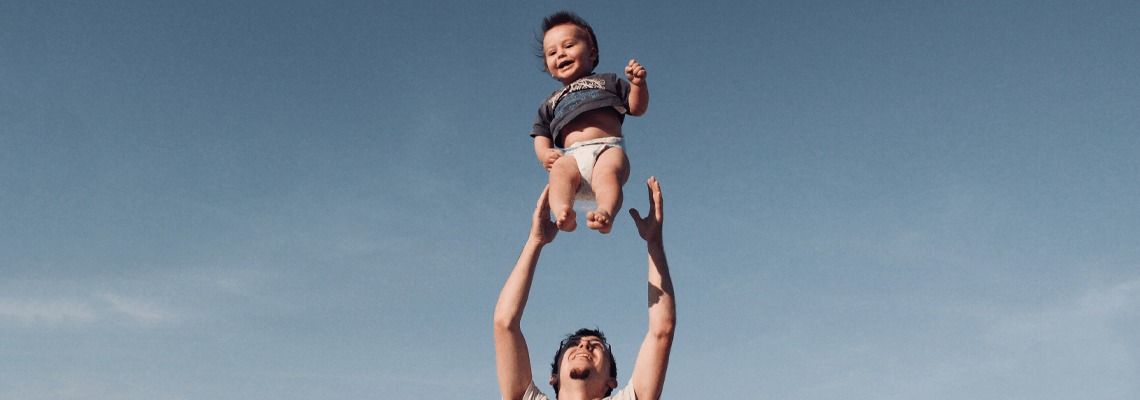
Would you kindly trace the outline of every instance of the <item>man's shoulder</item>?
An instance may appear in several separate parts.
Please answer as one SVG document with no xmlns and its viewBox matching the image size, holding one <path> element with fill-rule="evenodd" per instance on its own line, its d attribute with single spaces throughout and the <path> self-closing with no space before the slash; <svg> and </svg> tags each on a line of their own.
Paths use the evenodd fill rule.
<svg viewBox="0 0 1140 400">
<path fill-rule="evenodd" d="M 610 396 L 602 400 L 636 400 L 636 396 L 633 387 L 630 383 L 632 383 L 632 379 L 631 382 L 627 383 L 625 387 L 615 392 Z"/>
<path fill-rule="evenodd" d="M 540 391 L 539 391 L 532 380 L 525 391 L 521 399 L 522 400 L 550 400 L 547 396 Z"/>
</svg>

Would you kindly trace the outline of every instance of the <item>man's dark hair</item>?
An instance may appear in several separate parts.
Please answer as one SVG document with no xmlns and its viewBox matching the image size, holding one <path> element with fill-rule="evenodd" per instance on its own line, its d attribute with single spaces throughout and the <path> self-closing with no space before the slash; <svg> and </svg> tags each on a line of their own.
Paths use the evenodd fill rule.
<svg viewBox="0 0 1140 400">
<path fill-rule="evenodd" d="M 598 43 L 592 27 L 583 19 L 573 12 L 563 10 L 547 16 L 543 19 L 541 35 L 536 34 L 537 45 L 536 54 L 540 60 L 545 60 L 543 45 L 544 36 L 548 31 L 554 27 L 565 24 L 571 24 L 580 27 L 587 31 L 595 54 L 595 59 L 592 68 L 596 68 L 600 59 L 600 55 L 598 55 Z M 542 71 L 548 72 L 544 61 Z"/>
<path fill-rule="evenodd" d="M 600 330 L 583 328 L 568 336 L 562 341 L 552 364 L 552 385 L 557 399 L 560 386 L 559 377 L 560 367 L 564 353 L 571 348 L 577 346 L 582 338 L 589 336 L 595 336 L 601 341 L 606 349 L 610 364 L 610 378 L 616 379 L 617 373 L 617 369 L 616 362 L 613 356 L 611 348 L 604 335 Z M 605 394 L 606 397 L 610 396 L 614 388 L 609 388 Z"/>
</svg>

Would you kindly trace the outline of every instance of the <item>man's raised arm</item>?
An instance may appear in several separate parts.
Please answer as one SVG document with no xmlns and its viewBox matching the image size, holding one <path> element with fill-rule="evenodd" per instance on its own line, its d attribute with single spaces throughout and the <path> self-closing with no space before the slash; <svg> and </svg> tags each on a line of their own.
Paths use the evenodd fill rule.
<svg viewBox="0 0 1140 400">
<path fill-rule="evenodd" d="M 521 398 L 533 379 L 527 346 L 521 331 L 521 319 L 529 294 L 535 269 L 542 247 L 553 240 L 558 231 L 557 226 L 549 219 L 548 187 L 540 197 L 534 214 L 529 238 L 514 268 L 503 287 L 496 306 L 494 318 L 494 330 L 497 371 L 501 391 L 504 400 L 516 400 Z"/>
<path fill-rule="evenodd" d="M 673 288 L 664 251 L 662 237 L 663 209 L 662 196 L 659 183 L 652 176 L 648 181 L 650 204 L 650 209 L 646 218 L 641 218 L 636 210 L 630 208 L 630 214 L 634 219 L 640 235 L 646 240 L 648 251 L 648 289 L 649 331 L 639 351 L 630 384 L 634 389 L 637 400 L 658 400 L 662 391 L 676 323 L 676 313 Z"/>
</svg>

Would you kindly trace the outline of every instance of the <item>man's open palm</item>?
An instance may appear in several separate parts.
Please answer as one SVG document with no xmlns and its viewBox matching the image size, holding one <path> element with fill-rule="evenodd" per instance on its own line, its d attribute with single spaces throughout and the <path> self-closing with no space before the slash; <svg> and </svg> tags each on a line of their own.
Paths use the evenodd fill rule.
<svg viewBox="0 0 1140 400">
<path fill-rule="evenodd" d="M 650 177 L 647 182 L 650 204 L 650 209 L 645 218 L 642 218 L 636 209 L 630 209 L 629 211 L 638 229 L 640 235 L 645 241 L 661 240 L 663 217 L 663 202 L 660 184 L 656 181 L 655 177 Z"/>
</svg>

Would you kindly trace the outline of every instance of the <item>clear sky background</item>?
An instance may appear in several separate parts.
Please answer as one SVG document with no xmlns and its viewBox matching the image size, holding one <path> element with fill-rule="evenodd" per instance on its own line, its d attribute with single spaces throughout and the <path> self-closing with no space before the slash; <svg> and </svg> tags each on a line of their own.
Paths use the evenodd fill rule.
<svg viewBox="0 0 1140 400">
<path fill-rule="evenodd" d="M 532 208 L 547 179 L 528 132 L 540 100 L 561 85 L 541 72 L 532 37 L 543 16 L 566 7 L 591 22 L 600 41 L 600 71 L 619 72 L 632 57 L 647 67 L 651 101 L 646 116 L 625 120 L 632 171 L 624 207 L 646 210 L 645 179 L 661 179 L 666 203 L 665 242 L 676 288 L 679 324 L 663 398 L 858 399 L 1137 399 L 1140 391 L 1140 4 L 1134 1 L 1038 1 L 571 2 L 25 1 L 0 1 L 0 365 L 0 399 L 497 399 L 491 319 L 498 294 L 525 241 Z M 583 327 L 600 327 L 611 338 L 623 387 L 647 328 L 645 246 L 624 212 L 609 236 L 585 229 L 559 236 L 542 254 L 523 325 L 540 388 L 561 335 Z"/>
</svg>

